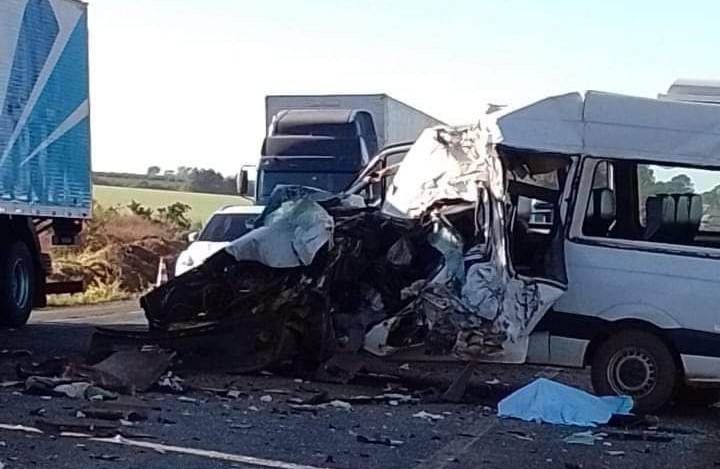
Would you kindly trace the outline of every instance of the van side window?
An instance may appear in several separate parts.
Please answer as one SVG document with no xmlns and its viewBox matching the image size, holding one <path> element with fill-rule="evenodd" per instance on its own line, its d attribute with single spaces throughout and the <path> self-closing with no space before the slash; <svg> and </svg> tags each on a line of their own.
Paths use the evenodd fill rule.
<svg viewBox="0 0 720 469">
<path fill-rule="evenodd" d="M 639 223 L 644 229 L 644 239 L 652 241 L 696 245 L 720 245 L 720 171 L 701 168 L 683 167 L 672 167 L 648 164 L 637 164 Z"/>
<path fill-rule="evenodd" d="M 720 171 L 706 168 L 673 166 L 629 161 L 618 161 L 602 160 L 595 165 L 582 231 L 585 236 L 671 244 L 720 248 Z"/>
<path fill-rule="evenodd" d="M 612 163 L 608 161 L 601 161 L 595 167 L 592 187 L 589 196 L 585 214 L 585 219 L 583 225 L 583 234 L 587 236 L 600 237 L 613 237 L 612 232 L 615 227 L 617 220 L 616 194 L 614 190 L 614 168 Z"/>
</svg>

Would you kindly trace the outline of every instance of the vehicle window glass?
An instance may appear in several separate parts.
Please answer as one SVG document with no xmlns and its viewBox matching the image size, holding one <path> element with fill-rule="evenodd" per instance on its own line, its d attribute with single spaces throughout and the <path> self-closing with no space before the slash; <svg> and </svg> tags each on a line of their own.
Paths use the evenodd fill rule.
<svg viewBox="0 0 720 469">
<path fill-rule="evenodd" d="M 252 229 L 252 223 L 256 216 L 252 214 L 219 214 L 213 216 L 206 225 L 198 239 L 199 241 L 218 242 L 225 242 L 232 241 L 244 235 Z"/>
<path fill-rule="evenodd" d="M 551 172 L 532 175 L 528 175 L 530 174 L 518 178 L 516 174 L 515 180 L 521 183 L 541 187 L 546 189 L 559 190 L 559 184 L 556 170 Z"/>
<path fill-rule="evenodd" d="M 519 195 L 519 203 L 527 212 L 522 216 L 526 217 L 526 222 L 533 226 L 544 227 L 552 226 L 554 218 L 555 204 L 523 195 Z M 538 187 L 555 191 L 559 190 L 559 185 L 557 171 L 532 175 L 526 175 L 522 177 L 515 175 L 514 179 L 520 183 Z"/>
<path fill-rule="evenodd" d="M 354 123 L 334 124 L 329 124 L 309 123 L 307 124 L 302 124 L 284 125 L 278 129 L 278 135 L 285 135 L 308 136 L 324 136 L 340 138 L 352 138 L 358 135 L 357 127 Z"/>
<path fill-rule="evenodd" d="M 602 161 L 595 165 L 592 182 L 592 186 L 588 198 L 583 225 L 583 234 L 587 236 L 600 237 L 614 237 L 613 228 L 614 230 L 617 221 L 616 204 L 616 194 L 614 190 L 614 183 L 613 179 L 614 175 L 613 166 L 609 161 Z"/>
<path fill-rule="evenodd" d="M 547 225 L 549 226 L 553 224 L 554 204 L 534 199 L 529 199 L 530 208 L 529 221 L 530 225 Z"/>
<path fill-rule="evenodd" d="M 637 169 L 640 222 L 640 226 L 647 227 L 647 215 L 648 199 L 655 198 L 650 203 L 656 203 L 660 199 L 668 199 L 667 204 L 675 203 L 675 210 L 689 210 L 693 209 L 700 218 L 699 232 L 720 232 L 720 171 L 696 168 L 670 167 L 657 165 L 639 164 Z M 675 221 L 678 225 L 684 223 L 684 214 L 680 213 L 681 219 Z M 689 194 L 698 195 L 690 199 Z M 691 225 L 694 220 L 688 220 Z"/>
<path fill-rule="evenodd" d="M 357 114 L 357 118 L 361 131 L 361 135 L 364 137 L 369 155 L 374 156 L 378 150 L 377 137 L 374 129 L 373 120 L 370 114 L 366 112 L 361 112 Z"/>
<path fill-rule="evenodd" d="M 611 164 L 607 161 L 602 161 L 597 164 L 594 174 L 593 179 L 593 189 L 612 189 L 611 176 Z"/>
</svg>

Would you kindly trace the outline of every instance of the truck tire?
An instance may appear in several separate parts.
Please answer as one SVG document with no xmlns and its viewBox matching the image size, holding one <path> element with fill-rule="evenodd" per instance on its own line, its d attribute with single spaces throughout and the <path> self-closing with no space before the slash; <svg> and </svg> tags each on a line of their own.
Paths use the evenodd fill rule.
<svg viewBox="0 0 720 469">
<path fill-rule="evenodd" d="M 25 325 L 32 309 L 35 290 L 35 266 L 29 249 L 25 243 L 19 241 L 0 247 L 0 325 L 11 327 L 19 327 Z"/>
<path fill-rule="evenodd" d="M 680 382 L 680 370 L 673 353 L 663 340 L 653 333 L 637 330 L 625 330 L 610 336 L 599 346 L 592 358 L 591 367 L 591 375 L 593 388 L 598 395 L 630 395 L 634 401 L 634 411 L 638 413 L 652 413 L 669 404 L 679 388 Z"/>
</svg>

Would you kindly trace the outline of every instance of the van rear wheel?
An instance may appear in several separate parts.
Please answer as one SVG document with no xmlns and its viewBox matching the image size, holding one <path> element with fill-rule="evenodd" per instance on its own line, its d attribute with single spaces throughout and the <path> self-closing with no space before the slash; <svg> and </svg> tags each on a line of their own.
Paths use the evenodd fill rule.
<svg viewBox="0 0 720 469">
<path fill-rule="evenodd" d="M 656 411 L 669 403 L 679 387 L 680 379 L 679 367 L 670 348 L 655 334 L 638 330 L 625 330 L 612 335 L 601 344 L 592 358 L 591 369 L 592 386 L 598 395 L 630 395 L 635 402 L 634 411 L 640 413 L 650 413 Z"/>
</svg>

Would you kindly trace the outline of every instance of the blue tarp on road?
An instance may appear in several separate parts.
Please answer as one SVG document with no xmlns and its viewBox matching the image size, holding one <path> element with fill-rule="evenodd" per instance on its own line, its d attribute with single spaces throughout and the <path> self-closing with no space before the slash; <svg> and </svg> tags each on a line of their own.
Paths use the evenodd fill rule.
<svg viewBox="0 0 720 469">
<path fill-rule="evenodd" d="M 510 417 L 528 421 L 543 422 L 553 424 L 572 425 L 590 427 L 607 423 L 614 414 L 629 414 L 634 404 L 632 398 L 627 396 L 609 396 L 599 397 L 569 386 L 546 379 L 541 378 L 520 389 L 501 401 L 498 406 L 498 416 L 503 417 Z"/>
</svg>

